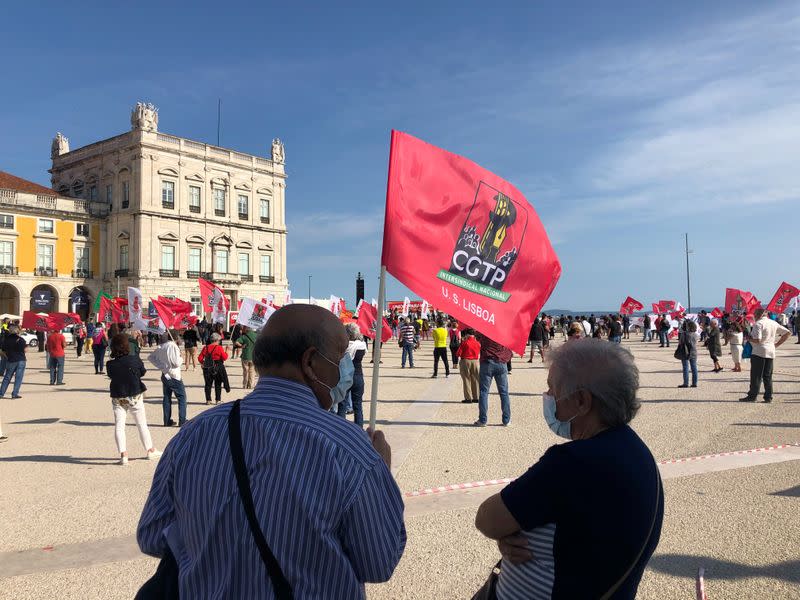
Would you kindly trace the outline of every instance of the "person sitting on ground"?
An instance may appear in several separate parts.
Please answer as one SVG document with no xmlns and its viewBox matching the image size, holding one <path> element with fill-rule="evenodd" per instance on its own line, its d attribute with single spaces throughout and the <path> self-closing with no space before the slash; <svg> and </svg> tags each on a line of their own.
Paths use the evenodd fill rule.
<svg viewBox="0 0 800 600">
<path fill-rule="evenodd" d="M 144 398 L 145 386 L 141 379 L 147 371 L 140 358 L 130 352 L 128 336 L 124 334 L 118 334 L 111 339 L 111 360 L 107 361 L 106 371 L 110 380 L 110 392 L 115 423 L 115 438 L 120 456 L 120 465 L 128 465 L 128 456 L 125 430 L 128 411 L 133 415 L 141 441 L 147 453 L 147 458 L 152 460 L 158 458 L 162 453 L 155 448 L 147 425 Z"/>
<path fill-rule="evenodd" d="M 645 567 L 659 542 L 664 510 L 664 499 L 658 467 L 649 449 L 629 425 L 641 405 L 636 397 L 639 386 L 639 373 L 631 353 L 621 345 L 586 338 L 565 344 L 549 354 L 548 391 L 543 395 L 544 421 L 555 434 L 572 441 L 551 446 L 532 468 L 481 505 L 475 519 L 476 526 L 485 536 L 498 541 L 502 559 L 496 592 L 498 599 L 543 597 L 572 598 L 634 598 Z"/>
<path fill-rule="evenodd" d="M 137 539 L 143 553 L 162 558 L 169 550 L 180 566 L 178 580 L 181 598 L 276 598 L 243 507 L 229 447 L 237 443 L 228 434 L 240 430 L 245 476 L 252 491 L 252 515 L 278 566 L 270 570 L 294 598 L 352 599 L 365 597 L 364 582 L 384 582 L 391 577 L 403 553 L 406 541 L 402 496 L 390 472 L 391 450 L 381 431 L 365 433 L 328 411 L 343 398 L 350 381 L 348 338 L 340 321 L 328 310 L 312 305 L 293 304 L 283 307 L 269 319 L 257 341 L 253 359 L 259 376 L 256 389 L 243 400 L 209 409 L 194 419 L 171 440 L 154 475 L 152 487 L 138 526 Z"/>
<path fill-rule="evenodd" d="M 210 342 L 202 350 L 199 356 L 199 360 L 203 372 L 204 382 L 205 399 L 207 405 L 211 405 L 211 388 L 214 387 L 215 391 L 215 400 L 218 405 L 221 402 L 223 385 L 227 393 L 230 392 L 230 387 L 224 361 L 228 359 L 228 354 L 221 345 L 221 335 L 215 332 L 211 334 Z"/>
</svg>

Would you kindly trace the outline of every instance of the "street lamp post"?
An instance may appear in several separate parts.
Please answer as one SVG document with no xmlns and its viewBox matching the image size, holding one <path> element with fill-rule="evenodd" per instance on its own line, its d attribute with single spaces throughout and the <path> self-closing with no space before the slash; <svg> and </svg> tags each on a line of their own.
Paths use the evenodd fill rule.
<svg viewBox="0 0 800 600">
<path fill-rule="evenodd" d="M 688 232 L 685 235 L 685 243 L 686 265 L 687 294 L 687 303 L 688 305 L 687 310 L 688 314 L 692 312 L 691 305 L 691 294 L 690 281 L 689 258 L 689 254 L 693 252 L 689 250 L 688 241 Z"/>
</svg>

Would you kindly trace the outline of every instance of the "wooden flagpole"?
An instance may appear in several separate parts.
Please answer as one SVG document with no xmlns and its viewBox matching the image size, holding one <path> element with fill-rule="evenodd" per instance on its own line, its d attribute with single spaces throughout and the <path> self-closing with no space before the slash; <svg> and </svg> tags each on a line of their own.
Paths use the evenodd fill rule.
<svg viewBox="0 0 800 600">
<path fill-rule="evenodd" d="M 381 266 L 379 289 L 378 307 L 376 313 L 377 318 L 375 336 L 373 342 L 373 368 L 371 388 L 371 393 L 369 425 L 374 431 L 376 424 L 378 387 L 382 345 L 381 341 L 383 330 L 383 308 L 385 301 L 385 290 L 386 266 Z"/>
</svg>

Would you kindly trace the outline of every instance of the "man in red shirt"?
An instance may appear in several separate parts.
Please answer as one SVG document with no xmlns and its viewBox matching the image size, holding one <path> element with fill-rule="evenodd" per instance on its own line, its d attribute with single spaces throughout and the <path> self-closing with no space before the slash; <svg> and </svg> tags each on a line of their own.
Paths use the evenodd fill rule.
<svg viewBox="0 0 800 600">
<path fill-rule="evenodd" d="M 64 385 L 63 379 L 64 371 L 65 352 L 66 344 L 64 335 L 59 331 L 48 333 L 46 347 L 49 357 L 50 385 Z"/>
<path fill-rule="evenodd" d="M 462 381 L 464 398 L 463 403 L 477 403 L 479 400 L 479 361 L 481 346 L 475 337 L 473 330 L 466 330 L 462 332 L 462 341 L 456 352 L 456 356 L 460 359 L 458 363 Z"/>
</svg>

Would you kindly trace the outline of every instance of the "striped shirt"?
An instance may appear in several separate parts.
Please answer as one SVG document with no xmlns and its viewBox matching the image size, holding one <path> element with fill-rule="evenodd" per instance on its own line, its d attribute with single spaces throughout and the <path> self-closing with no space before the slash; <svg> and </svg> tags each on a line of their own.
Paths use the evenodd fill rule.
<svg viewBox="0 0 800 600">
<path fill-rule="evenodd" d="M 503 560 L 498 581 L 497 596 L 498 600 L 535 600 L 551 598 L 554 580 L 555 564 L 553 548 L 556 527 L 556 523 L 550 523 L 529 531 L 520 532 L 528 540 L 528 546 L 534 558 L 519 565 L 515 565 L 509 561 Z"/>
<path fill-rule="evenodd" d="M 241 425 L 244 453 L 260 526 L 297 599 L 310 598 L 342 599 L 365 598 L 364 582 L 388 581 L 401 557 L 406 541 L 401 494 L 387 467 L 361 428 L 321 408 L 308 386 L 282 379 L 261 377 L 254 391 L 241 403 Z M 181 598 L 274 598 L 271 583 L 250 531 L 235 480 L 226 429 L 231 402 L 204 412 L 185 425 L 167 446 L 155 472 L 152 487 L 138 526 L 137 539 L 143 553 L 161 557 L 168 542 L 179 565 Z"/>
<path fill-rule="evenodd" d="M 408 343 L 413 344 L 415 341 L 415 329 L 413 325 L 409 324 L 403 324 L 400 329 L 399 336 L 404 343 Z"/>
</svg>

